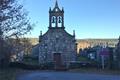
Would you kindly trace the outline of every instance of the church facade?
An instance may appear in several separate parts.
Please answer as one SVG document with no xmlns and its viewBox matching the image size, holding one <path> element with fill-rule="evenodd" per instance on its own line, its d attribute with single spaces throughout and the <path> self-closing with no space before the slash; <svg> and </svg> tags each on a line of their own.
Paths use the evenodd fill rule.
<svg viewBox="0 0 120 80">
<path fill-rule="evenodd" d="M 39 63 L 51 62 L 55 62 L 56 65 L 66 65 L 70 62 L 72 61 L 76 61 L 77 47 L 75 36 L 75 31 L 73 31 L 73 35 L 70 34 L 66 32 L 64 24 L 64 11 L 63 7 L 61 10 L 59 7 L 57 2 L 56 0 L 55 6 L 52 10 L 50 7 L 49 12 L 49 24 L 48 31 L 44 34 L 42 34 L 42 30 L 39 37 L 39 44 L 36 45 L 33 49 L 32 54 L 37 57 L 38 57 L 39 61 Z"/>
<path fill-rule="evenodd" d="M 114 57 L 115 68 L 119 69 L 120 71 L 120 38 L 119 36 L 118 43 L 116 46 L 114 54 L 115 52 Z"/>
</svg>

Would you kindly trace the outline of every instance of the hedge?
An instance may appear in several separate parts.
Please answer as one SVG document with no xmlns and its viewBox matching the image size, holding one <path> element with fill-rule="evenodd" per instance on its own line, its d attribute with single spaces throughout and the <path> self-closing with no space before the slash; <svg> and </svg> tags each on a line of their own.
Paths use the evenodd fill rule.
<svg viewBox="0 0 120 80">
<path fill-rule="evenodd" d="M 32 70 L 40 69 L 41 70 L 50 69 L 54 69 L 54 64 L 52 63 L 48 63 L 35 65 L 28 64 L 16 62 L 11 62 L 9 66 L 12 67 L 25 69 Z"/>
</svg>

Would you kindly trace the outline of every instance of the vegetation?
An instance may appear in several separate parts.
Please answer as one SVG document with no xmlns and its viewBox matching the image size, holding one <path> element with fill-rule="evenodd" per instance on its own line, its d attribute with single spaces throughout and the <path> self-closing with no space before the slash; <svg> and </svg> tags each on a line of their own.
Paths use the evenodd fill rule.
<svg viewBox="0 0 120 80">
<path fill-rule="evenodd" d="M 26 64 L 33 65 L 38 65 L 39 64 L 38 59 L 34 58 L 32 58 L 29 56 L 24 56 L 23 62 Z"/>
<path fill-rule="evenodd" d="M 86 57 L 82 56 L 78 56 L 78 61 L 88 61 L 90 60 Z"/>
<path fill-rule="evenodd" d="M 23 8 L 23 6 L 19 4 L 18 4 L 17 0 L 0 0 L 0 15 L 1 13 L 0 18 L 0 28 L 2 32 L 3 37 L 6 38 L 14 37 L 18 37 L 25 34 L 31 30 L 32 28 L 28 18 L 27 19 L 27 14 Z"/>
<path fill-rule="evenodd" d="M 89 73 L 102 74 L 109 74 L 116 75 L 120 75 L 120 70 L 115 70 L 105 69 L 91 68 L 79 68 L 77 69 L 71 69 L 68 71 L 72 72 L 76 72 L 85 73 Z"/>
<path fill-rule="evenodd" d="M 18 69 L 13 69 L 15 68 L 10 69 L 12 68 L 8 68 L 6 69 L 0 69 L 0 80 L 16 80 L 16 76 L 19 71 Z"/>
<path fill-rule="evenodd" d="M 17 0 L 0 0 L 0 65 L 6 64 L 3 62 L 8 62 L 10 58 L 11 55 L 13 54 L 17 54 L 24 49 L 23 45 L 21 43 L 19 38 L 24 35 L 31 31 L 32 30 L 32 26 L 27 16 L 28 15 L 26 11 L 24 10 L 22 5 L 20 4 L 18 4 Z M 27 44 L 26 44 L 27 46 L 29 45 Z"/>
</svg>

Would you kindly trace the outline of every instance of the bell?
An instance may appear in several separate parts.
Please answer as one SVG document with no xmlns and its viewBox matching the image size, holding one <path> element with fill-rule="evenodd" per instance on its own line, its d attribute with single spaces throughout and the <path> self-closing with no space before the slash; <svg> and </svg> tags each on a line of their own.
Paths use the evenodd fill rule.
<svg viewBox="0 0 120 80">
<path fill-rule="evenodd" d="M 58 22 L 61 23 L 61 19 L 60 18 Z"/>
<path fill-rule="evenodd" d="M 60 16 L 58 22 L 61 23 L 61 18 Z"/>
<path fill-rule="evenodd" d="M 55 23 L 55 18 L 53 16 L 52 21 L 52 23 Z"/>
</svg>

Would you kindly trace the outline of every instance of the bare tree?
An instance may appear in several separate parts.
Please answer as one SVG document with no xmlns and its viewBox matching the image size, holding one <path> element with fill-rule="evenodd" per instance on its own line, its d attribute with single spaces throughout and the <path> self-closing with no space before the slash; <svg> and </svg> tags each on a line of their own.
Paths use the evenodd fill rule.
<svg viewBox="0 0 120 80">
<path fill-rule="evenodd" d="M 26 38 L 24 38 L 21 40 L 24 48 L 25 55 L 29 55 L 31 53 L 32 49 L 32 45 L 30 41 L 30 39 Z"/>
<path fill-rule="evenodd" d="M 27 16 L 28 15 L 26 11 L 24 10 L 22 5 L 18 4 L 17 0 L 0 0 L 0 56 L 3 55 L 7 57 L 9 56 L 6 56 L 6 54 L 10 54 L 10 51 L 13 50 L 13 47 L 17 49 L 18 48 L 20 41 L 19 38 L 21 36 L 26 34 L 32 30 L 32 26 Z M 13 39 L 17 40 L 16 41 L 16 43 L 14 43 L 14 40 Z M 15 46 L 14 44 L 15 44 L 16 44 Z M 18 45 L 17 47 L 16 45 Z M 13 40 L 10 40 L 11 39 Z"/>
<path fill-rule="evenodd" d="M 4 38 L 9 38 L 19 36 L 26 34 L 28 33 L 26 32 L 29 32 L 32 28 L 28 18 L 27 17 L 27 12 L 24 11 L 26 10 L 24 10 L 22 5 L 18 4 L 16 0 L 0 0 L 0 26 L 2 33 L 3 31 Z"/>
</svg>

